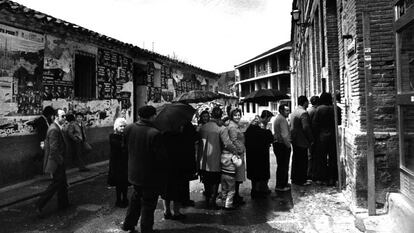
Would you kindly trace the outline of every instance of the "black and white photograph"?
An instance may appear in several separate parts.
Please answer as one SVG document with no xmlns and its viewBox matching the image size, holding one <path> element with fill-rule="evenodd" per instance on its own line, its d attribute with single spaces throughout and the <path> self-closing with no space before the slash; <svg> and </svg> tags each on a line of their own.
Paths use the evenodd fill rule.
<svg viewBox="0 0 414 233">
<path fill-rule="evenodd" d="M 414 0 L 76 0 L 0 0 L 0 233 L 297 233 L 414 233 Z"/>
</svg>

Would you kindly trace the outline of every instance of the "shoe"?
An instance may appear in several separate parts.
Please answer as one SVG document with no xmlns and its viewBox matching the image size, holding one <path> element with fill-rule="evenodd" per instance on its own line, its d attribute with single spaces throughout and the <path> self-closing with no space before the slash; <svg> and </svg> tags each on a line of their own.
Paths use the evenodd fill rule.
<svg viewBox="0 0 414 233">
<path fill-rule="evenodd" d="M 79 172 L 86 172 L 90 171 L 90 169 L 85 167 L 81 168 L 79 168 Z"/>
<path fill-rule="evenodd" d="M 68 203 L 67 204 L 59 205 L 58 206 L 58 210 L 65 210 L 73 206 L 72 204 Z"/>
<path fill-rule="evenodd" d="M 191 207 L 189 206 L 194 207 L 195 206 L 195 202 L 192 200 L 187 200 L 182 203 L 183 207 Z"/>
<path fill-rule="evenodd" d="M 308 180 L 302 185 L 307 186 L 308 186 L 312 184 L 312 181 L 310 180 Z"/>
<path fill-rule="evenodd" d="M 233 206 L 229 206 L 231 207 L 224 207 L 223 209 L 227 211 L 232 211 L 237 209 Z"/>
<path fill-rule="evenodd" d="M 115 204 L 116 207 L 118 207 L 122 208 L 122 201 L 118 200 L 117 200 Z"/>
<path fill-rule="evenodd" d="M 241 196 L 234 196 L 233 203 L 238 205 L 242 205 L 246 203 Z"/>
<path fill-rule="evenodd" d="M 168 212 L 164 212 L 164 218 L 165 220 L 172 219 L 172 214 L 170 212 L 166 213 Z"/>
<path fill-rule="evenodd" d="M 138 231 L 134 228 L 127 228 L 123 226 L 121 226 L 121 230 L 126 231 L 130 233 L 138 233 Z"/>
<path fill-rule="evenodd" d="M 184 214 L 180 213 L 176 214 L 175 214 L 171 216 L 171 219 L 174 220 L 182 220 L 186 218 L 186 216 Z"/>
<path fill-rule="evenodd" d="M 282 188 L 277 187 L 276 186 L 275 191 L 280 191 L 284 192 L 285 191 L 289 191 L 291 188 L 287 186 Z"/>
<path fill-rule="evenodd" d="M 120 207 L 125 208 L 129 206 L 129 200 L 127 199 L 123 199 L 125 200 L 122 200 L 121 204 L 122 206 Z"/>
</svg>

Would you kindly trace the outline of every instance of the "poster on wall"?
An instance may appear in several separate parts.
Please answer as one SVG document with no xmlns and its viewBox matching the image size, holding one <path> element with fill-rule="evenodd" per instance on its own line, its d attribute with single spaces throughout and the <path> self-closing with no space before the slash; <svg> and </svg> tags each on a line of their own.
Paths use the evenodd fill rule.
<svg viewBox="0 0 414 233">
<path fill-rule="evenodd" d="M 122 55 L 109 50 L 98 48 L 98 64 L 97 68 L 98 94 L 98 99 L 121 99 L 123 95 L 122 93 L 122 88 L 124 84 L 132 79 L 132 59 L 126 57 Z"/>
<path fill-rule="evenodd" d="M 69 80 L 65 80 L 63 71 L 60 69 L 44 69 L 43 72 L 43 81 L 42 79 L 43 85 L 43 100 L 48 100 L 62 98 L 71 98 L 73 95 L 73 82 Z"/>
<path fill-rule="evenodd" d="M 0 24 L 0 80 L 1 84 L 0 97 L 0 116 L 20 116 L 37 115 L 41 113 L 42 107 L 41 85 L 44 54 L 44 36 L 39 34 L 19 29 L 6 26 Z"/>
</svg>

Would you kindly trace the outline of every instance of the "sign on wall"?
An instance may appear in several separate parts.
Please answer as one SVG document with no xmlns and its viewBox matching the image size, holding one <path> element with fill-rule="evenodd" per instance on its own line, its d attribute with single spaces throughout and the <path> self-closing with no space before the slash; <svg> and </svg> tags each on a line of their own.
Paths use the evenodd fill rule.
<svg viewBox="0 0 414 233">
<path fill-rule="evenodd" d="M 132 59 L 126 57 L 122 55 L 109 50 L 98 48 L 98 64 L 97 68 L 98 88 L 98 99 L 119 99 L 123 96 L 126 97 L 122 93 L 122 88 L 124 84 L 132 80 Z"/>
<path fill-rule="evenodd" d="M 42 109 L 41 100 L 41 81 L 43 64 L 44 44 L 44 35 L 2 25 L 0 25 L 0 80 L 1 84 L 0 91 L 0 116 L 23 116 L 40 114 Z"/>
</svg>

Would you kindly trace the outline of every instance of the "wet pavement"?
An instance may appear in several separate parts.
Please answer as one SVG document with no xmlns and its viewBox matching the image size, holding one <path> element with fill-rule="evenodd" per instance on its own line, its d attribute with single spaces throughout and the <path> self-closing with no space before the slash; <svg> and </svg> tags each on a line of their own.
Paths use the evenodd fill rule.
<svg viewBox="0 0 414 233">
<path fill-rule="evenodd" d="M 247 203 L 234 211 L 205 209 L 202 200 L 202 184 L 198 181 L 191 181 L 191 198 L 196 201 L 195 207 L 184 208 L 182 212 L 188 217 L 182 221 L 164 220 L 161 200 L 159 200 L 155 215 L 155 229 L 159 229 L 164 233 L 206 233 L 251 232 L 255 233 L 266 232 L 361 232 L 355 228 L 355 219 L 349 210 L 341 193 L 338 193 L 334 187 L 330 187 L 313 185 L 305 187 L 292 185 L 292 190 L 287 192 L 273 192 L 265 199 L 250 200 L 250 182 L 245 182 L 241 187 L 241 194 Z M 114 207 L 115 190 L 106 186 L 106 175 L 100 175 L 92 179 L 79 182 L 69 188 L 69 196 L 73 206 L 64 211 L 56 211 L 56 198 L 52 199 L 39 217 L 34 211 L 34 199 L 0 209 L 0 232 L 33 232 L 37 233 L 64 232 L 88 233 L 93 232 L 123 232 L 119 226 L 125 216 L 126 209 Z M 273 190 L 275 183 L 275 160 L 272 153 L 271 160 L 272 178 L 269 183 L 269 187 Z"/>
</svg>

